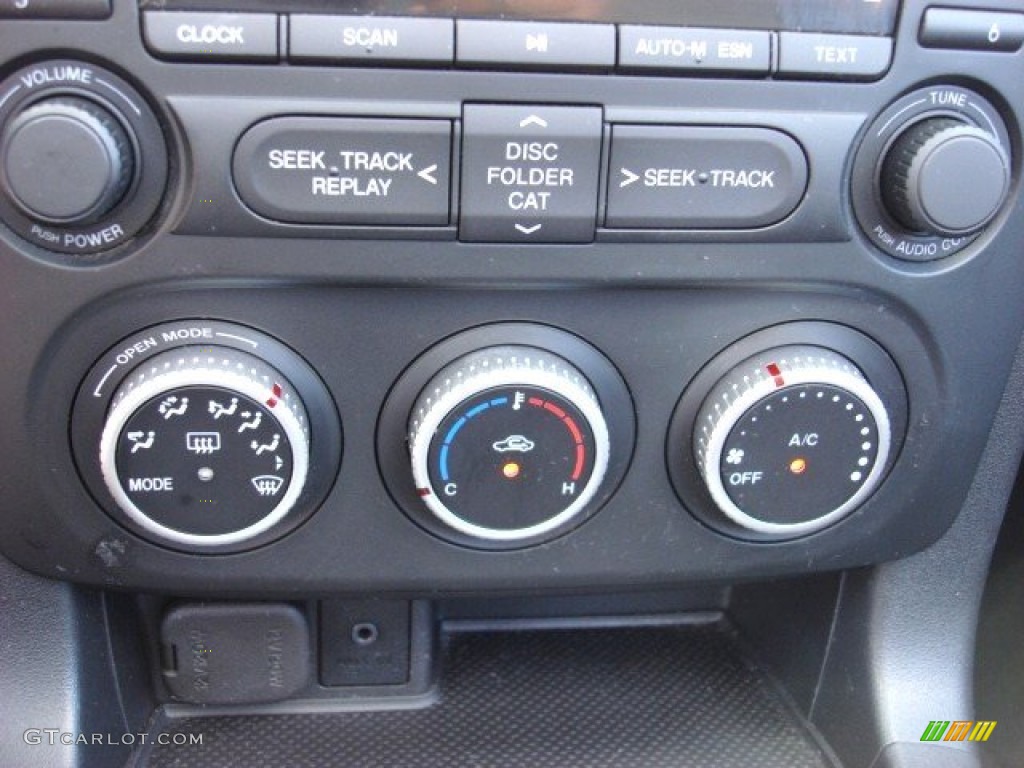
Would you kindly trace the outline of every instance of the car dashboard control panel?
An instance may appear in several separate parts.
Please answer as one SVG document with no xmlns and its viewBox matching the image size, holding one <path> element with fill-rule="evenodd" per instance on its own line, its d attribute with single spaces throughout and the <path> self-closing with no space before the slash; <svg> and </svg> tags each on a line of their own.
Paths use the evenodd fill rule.
<svg viewBox="0 0 1024 768">
<path fill-rule="evenodd" d="M 954 521 L 977 467 L 1023 327 L 1020 174 L 1024 14 L 1011 3 L 932 5 L 924 0 L 574 3 L 357 2 L 337 12 L 316 1 L 49 2 L 0 7 L 0 264 L 6 276 L 0 426 L 0 548 L 18 563 L 47 575 L 100 585 L 191 594 L 287 595 L 342 591 L 404 595 L 591 590 L 740 580 L 860 566 L 903 556 L 933 543 Z"/>
</svg>

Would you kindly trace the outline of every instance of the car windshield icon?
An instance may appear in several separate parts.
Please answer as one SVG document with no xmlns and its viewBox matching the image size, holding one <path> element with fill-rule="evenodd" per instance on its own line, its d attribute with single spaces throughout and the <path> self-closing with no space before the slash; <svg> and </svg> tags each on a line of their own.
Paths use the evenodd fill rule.
<svg viewBox="0 0 1024 768">
<path fill-rule="evenodd" d="M 493 451 L 501 453 L 515 452 L 526 453 L 534 449 L 535 443 L 524 436 L 520 435 L 511 435 L 492 444 Z"/>
</svg>

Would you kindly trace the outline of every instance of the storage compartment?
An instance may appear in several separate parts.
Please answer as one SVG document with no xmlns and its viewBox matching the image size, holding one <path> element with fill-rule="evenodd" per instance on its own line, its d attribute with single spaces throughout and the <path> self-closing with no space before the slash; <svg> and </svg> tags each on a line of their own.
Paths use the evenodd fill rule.
<svg viewBox="0 0 1024 768">
<path fill-rule="evenodd" d="M 503 768 L 585 767 L 654 768 L 673 766 L 728 768 L 824 768 L 839 765 L 773 679 L 743 652 L 734 633 L 724 621 L 669 626 L 501 631 L 456 631 L 446 632 L 440 643 L 441 673 L 435 695 L 416 708 L 369 711 L 238 716 L 163 716 L 149 739 L 172 742 L 166 745 L 151 744 L 136 763 L 147 768 L 287 766 L 295 768 L 343 765 L 349 768 L 388 766 Z M 202 744 L 175 745 L 176 734 L 201 735 Z"/>
</svg>

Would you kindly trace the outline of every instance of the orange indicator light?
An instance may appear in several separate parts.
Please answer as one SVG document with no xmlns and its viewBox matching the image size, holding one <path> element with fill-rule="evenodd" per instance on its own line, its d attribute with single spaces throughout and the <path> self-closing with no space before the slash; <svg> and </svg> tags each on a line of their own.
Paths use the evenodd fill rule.
<svg viewBox="0 0 1024 768">
<path fill-rule="evenodd" d="M 502 474 L 508 479 L 514 479 L 519 476 L 521 469 L 520 465 L 514 462 L 509 462 L 502 466 Z"/>
<path fill-rule="evenodd" d="M 802 474 L 807 469 L 807 462 L 801 458 L 795 458 L 789 465 L 789 469 L 793 474 L 798 475 Z"/>
</svg>

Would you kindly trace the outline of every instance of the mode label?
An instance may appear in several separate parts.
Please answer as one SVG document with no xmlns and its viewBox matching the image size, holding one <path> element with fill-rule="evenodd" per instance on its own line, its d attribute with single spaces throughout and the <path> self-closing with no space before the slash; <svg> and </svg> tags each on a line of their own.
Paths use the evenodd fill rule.
<svg viewBox="0 0 1024 768">
<path fill-rule="evenodd" d="M 392 120 L 345 118 L 278 118 L 261 123 L 248 131 L 239 143 L 234 160 L 234 181 L 244 202 L 256 212 L 273 220 L 295 223 L 397 226 L 443 226 L 449 224 L 451 122 L 440 120 Z"/>
<path fill-rule="evenodd" d="M 600 108 L 492 106 L 474 105 L 465 107 L 461 220 L 460 236 L 463 240 L 485 242 L 590 242 L 594 237 L 596 218 L 602 120 Z"/>
</svg>

